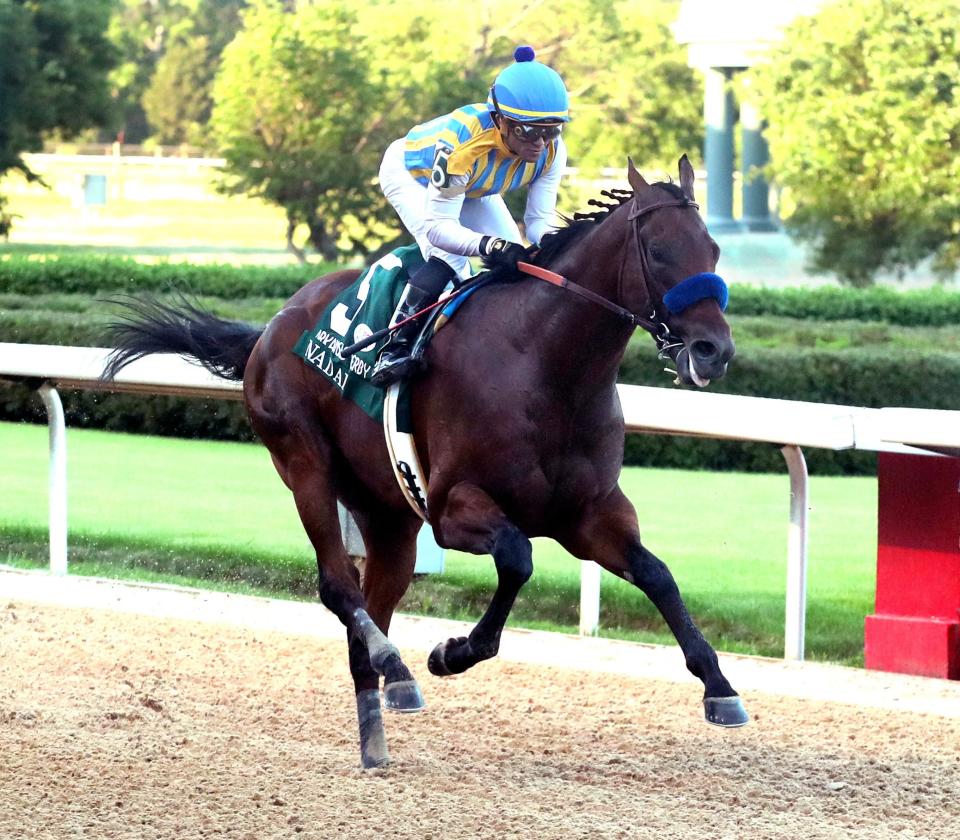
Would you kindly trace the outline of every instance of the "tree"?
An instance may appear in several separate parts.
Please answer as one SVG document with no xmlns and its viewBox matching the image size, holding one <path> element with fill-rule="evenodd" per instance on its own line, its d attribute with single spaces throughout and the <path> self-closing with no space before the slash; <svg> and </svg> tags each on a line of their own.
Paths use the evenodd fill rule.
<svg viewBox="0 0 960 840">
<path fill-rule="evenodd" d="M 385 85 L 369 64 L 372 50 L 358 31 L 350 0 L 319 0 L 289 13 L 276 0 L 261 0 L 243 15 L 243 29 L 225 51 L 214 89 L 213 130 L 226 164 L 224 190 L 259 196 L 284 208 L 287 219 L 287 246 L 302 259 L 293 237 L 300 224 L 308 227 L 310 244 L 328 260 L 343 252 L 366 253 L 379 232 L 390 234 L 386 204 L 375 184 L 380 158 L 392 136 Z"/>
<path fill-rule="evenodd" d="M 772 158 L 771 172 L 783 189 L 789 230 L 812 245 L 813 268 L 833 272 L 852 285 L 868 285 L 880 269 L 903 271 L 928 257 L 943 277 L 955 271 L 960 260 L 960 109 L 960 5 L 954 0 L 837 0 L 814 17 L 802 19 L 789 29 L 781 46 L 750 73 L 750 80 L 769 125 L 767 132 Z"/>
<path fill-rule="evenodd" d="M 248 4 L 243 0 L 118 0 L 120 5 L 111 23 L 110 37 L 123 58 L 111 77 L 122 116 L 122 126 L 126 142 L 141 142 L 151 137 L 165 143 L 204 142 L 205 129 L 212 107 L 212 85 L 223 49 L 239 29 L 239 11 Z"/>
<path fill-rule="evenodd" d="M 0 0 L 0 118 L 0 176 L 12 170 L 18 171 L 29 180 L 39 180 L 23 160 L 22 153 L 41 149 L 45 137 L 55 132 L 69 139 L 87 128 L 107 124 L 113 115 L 107 75 L 115 60 L 115 53 L 105 36 L 112 0 L 46 0 L 43 4 L 18 0 Z M 13 223 L 13 216 L 4 210 L 6 200 L 0 195 L 0 235 L 6 236 Z"/>
<path fill-rule="evenodd" d="M 120 130 L 125 141 L 131 143 L 140 143 L 149 136 L 150 131 L 142 101 L 143 96 L 153 74 L 155 66 L 165 50 L 170 31 L 182 17 L 180 0 L 155 0 L 149 3 L 138 0 L 120 0 L 119 7 L 111 20 L 109 36 L 121 58 L 110 76 L 120 117 Z"/>
<path fill-rule="evenodd" d="M 0 115 L 0 174 L 16 169 L 29 178 L 35 178 L 23 160 L 21 153 L 40 149 L 45 136 L 57 131 L 62 137 L 72 137 L 90 127 L 108 124 L 113 114 L 107 76 L 115 61 L 115 53 L 105 36 L 113 0 L 46 0 L 42 3 L 0 0 Z"/>
<path fill-rule="evenodd" d="M 565 131 L 572 164 L 593 174 L 605 166 L 625 167 L 627 154 L 648 165 L 667 167 L 672 173 L 682 152 L 693 154 L 702 146 L 702 81 L 687 64 L 685 48 L 677 43 L 668 26 L 679 14 L 679 0 L 653 0 L 642 4 L 621 0 L 491 0 L 480 5 L 472 0 L 446 0 L 442 12 L 414 0 L 366 4 L 359 24 L 372 43 L 382 45 L 374 59 L 415 123 L 442 113 L 466 102 L 483 101 L 497 72 L 510 62 L 515 46 L 526 42 L 534 46 L 539 58 L 561 73 L 570 91 L 572 120 Z M 445 28 L 441 39 L 435 34 L 441 21 L 466 20 L 470 25 Z"/>
<path fill-rule="evenodd" d="M 311 217 L 339 226 L 335 236 L 343 252 L 373 253 L 404 236 L 401 224 L 375 185 L 379 161 L 387 145 L 415 125 L 466 103 L 484 101 L 495 75 L 510 62 L 517 44 L 535 44 L 539 57 L 562 73 L 571 91 L 573 121 L 566 129 L 570 161 L 589 177 L 605 166 L 625 167 L 626 155 L 673 171 L 680 153 L 701 147 L 701 87 L 666 25 L 677 16 L 679 0 L 653 0 L 640 8 L 626 0 L 447 0 L 441 5 L 408 0 L 373 0 L 348 13 L 346 1 L 318 0 L 285 15 L 282 4 L 262 2 L 246 16 L 242 35 L 228 48 L 215 91 L 214 123 L 230 170 L 230 189 L 258 194 L 288 209 L 288 241 L 292 243 L 293 230 Z M 351 101 L 351 131 L 337 139 L 326 124 L 332 111 L 326 103 L 334 89 Z M 347 13 L 352 30 L 339 35 L 338 53 L 328 52 L 329 33 L 321 37 L 327 20 L 330 33 L 341 33 L 339 21 Z M 575 187 L 564 183 L 565 199 L 572 212 L 582 203 Z M 282 142 L 264 137 L 262 127 L 285 125 Z M 311 241 L 318 242 L 331 237 L 311 229 Z M 522 192 L 508 195 L 511 205 L 523 201 Z M 306 41 L 307 21 L 319 40 Z M 260 131 L 261 137 L 248 143 L 243 134 Z M 297 126 L 297 144 L 290 137 L 290 126 Z M 329 58 L 343 55 L 344 67 Z"/>
<path fill-rule="evenodd" d="M 213 84 L 223 50 L 240 28 L 240 11 L 247 5 L 245 0 L 191 0 L 189 9 L 185 2 L 181 8 L 183 16 L 170 32 L 141 100 L 154 139 L 167 144 L 191 143 L 204 146 L 209 140 L 208 122 L 213 108 Z"/>
<path fill-rule="evenodd" d="M 151 132 L 151 137 L 162 144 L 175 145 L 184 143 L 203 144 L 205 127 L 212 109 L 211 90 L 216 63 L 212 62 L 207 38 L 200 36 L 186 36 L 174 40 L 158 61 L 141 101 Z"/>
</svg>

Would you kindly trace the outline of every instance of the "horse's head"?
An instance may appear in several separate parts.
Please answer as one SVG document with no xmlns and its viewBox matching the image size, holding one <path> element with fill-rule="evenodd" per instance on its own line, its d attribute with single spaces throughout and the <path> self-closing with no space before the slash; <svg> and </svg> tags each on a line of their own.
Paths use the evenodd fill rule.
<svg viewBox="0 0 960 840">
<path fill-rule="evenodd" d="M 709 234 L 694 202 L 694 170 L 685 154 L 679 161 L 680 184 L 648 184 L 629 160 L 628 180 L 634 194 L 627 213 L 633 230 L 626 247 L 635 251 L 625 255 L 631 268 L 623 272 L 619 292 L 622 304 L 633 312 L 654 322 L 661 336 L 654 335 L 662 352 L 676 363 L 679 380 L 704 388 L 711 380 L 723 376 L 735 350 L 729 326 L 723 313 L 726 303 L 726 284 L 714 273 L 720 252 L 718 245 Z"/>
</svg>

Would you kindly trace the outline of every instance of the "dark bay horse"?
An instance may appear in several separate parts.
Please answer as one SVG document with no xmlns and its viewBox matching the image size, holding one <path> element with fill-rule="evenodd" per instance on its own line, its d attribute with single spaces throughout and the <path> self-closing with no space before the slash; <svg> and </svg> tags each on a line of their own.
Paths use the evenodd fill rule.
<svg viewBox="0 0 960 840">
<path fill-rule="evenodd" d="M 427 506 L 436 541 L 443 547 L 493 556 L 499 581 L 487 610 L 469 636 L 442 641 L 429 656 L 428 669 L 437 676 L 460 673 L 497 653 L 502 630 L 517 594 L 532 573 L 531 536 L 551 536 L 577 558 L 592 560 L 641 589 L 660 611 L 681 647 L 688 669 L 703 681 L 706 720 L 722 726 L 740 726 L 749 720 L 738 696 L 721 672 L 715 652 L 692 621 L 668 567 L 642 544 L 635 510 L 618 486 L 624 447 L 624 421 L 615 385 L 619 364 L 637 322 L 656 334 L 660 346 L 676 362 L 679 380 L 700 385 L 723 375 L 735 348 L 720 304 L 714 296 L 699 298 L 674 315 L 661 305 L 665 294 L 687 278 L 714 272 L 719 252 L 694 205 L 693 170 L 685 155 L 679 165 L 680 182 L 648 184 L 630 163 L 627 177 L 632 192 L 606 193 L 613 199 L 549 237 L 532 261 L 588 289 L 586 297 L 524 275 L 481 289 L 433 339 L 426 353 L 427 371 L 413 386 L 411 420 L 429 487 Z M 243 380 L 248 415 L 294 499 L 318 560 L 320 600 L 345 624 L 356 692 L 363 767 L 380 766 L 389 762 L 381 712 L 380 677 L 387 709 L 417 712 L 424 704 L 418 685 L 387 636 L 392 615 L 414 574 L 416 534 L 421 526 L 396 482 L 381 427 L 290 351 L 303 332 L 312 329 L 326 305 L 356 278 L 357 271 L 338 271 L 303 286 L 264 329 L 219 319 L 196 308 L 138 303 L 133 315 L 114 324 L 115 352 L 105 377 L 147 353 L 170 352 L 192 357 L 225 379 Z M 366 547 L 363 582 L 344 548 L 336 512 L 338 498 L 355 517 Z"/>
</svg>

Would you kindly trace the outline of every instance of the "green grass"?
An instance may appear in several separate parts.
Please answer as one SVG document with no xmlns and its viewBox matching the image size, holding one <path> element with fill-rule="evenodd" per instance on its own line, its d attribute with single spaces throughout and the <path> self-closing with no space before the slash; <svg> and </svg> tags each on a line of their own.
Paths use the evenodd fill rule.
<svg viewBox="0 0 960 840">
<path fill-rule="evenodd" d="M 312 597 L 316 586 L 312 554 L 289 495 L 274 470 L 266 450 L 259 445 L 142 437 L 85 430 L 68 432 L 71 571 L 81 574 L 170 581 L 261 594 Z M 627 468 L 621 483 L 637 508 L 646 545 L 668 563 L 697 621 L 717 649 L 777 656 L 782 655 L 788 486 L 787 475 L 719 474 Z M 862 662 L 862 621 L 872 605 L 876 543 L 876 482 L 871 478 L 811 478 L 811 492 L 807 646 L 809 657 L 858 664 Z M 46 563 L 46 429 L 36 425 L 0 423 L 0 561 L 35 567 Z M 579 564 L 550 540 L 534 540 L 535 575 L 519 597 L 511 625 L 574 632 L 577 623 Z M 495 579 L 492 560 L 448 551 L 444 575 L 417 578 L 400 607 L 406 611 L 475 620 L 487 605 Z M 660 616 L 635 588 L 604 572 L 601 611 L 602 635 L 661 643 L 673 642 Z"/>
<path fill-rule="evenodd" d="M 101 252 L 149 254 L 157 256 L 178 256 L 196 261 L 210 259 L 240 262 L 257 261 L 293 262 L 293 257 L 284 251 L 286 221 L 282 210 L 259 199 L 218 194 L 215 189 L 216 173 L 212 168 L 194 166 L 188 161 L 165 161 L 165 165 L 139 164 L 129 161 L 32 158 L 30 164 L 51 188 L 24 181 L 18 174 L 9 174 L 0 181 L 0 190 L 9 200 L 8 211 L 17 215 L 9 243 L 15 247 L 87 245 Z M 107 174 L 108 190 L 107 204 L 101 207 L 84 207 L 80 190 L 84 174 Z"/>
</svg>

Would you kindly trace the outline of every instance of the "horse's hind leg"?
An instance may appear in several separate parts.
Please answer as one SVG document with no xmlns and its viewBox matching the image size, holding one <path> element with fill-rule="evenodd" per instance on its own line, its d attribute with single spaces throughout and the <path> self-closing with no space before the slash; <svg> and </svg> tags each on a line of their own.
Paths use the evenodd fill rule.
<svg viewBox="0 0 960 840">
<path fill-rule="evenodd" d="M 749 718 L 738 695 L 721 671 L 716 653 L 697 627 L 689 613 L 670 570 L 662 561 L 642 545 L 634 508 L 618 488 L 608 498 L 598 505 L 577 524 L 576 531 L 561 543 L 575 556 L 594 560 L 610 571 L 641 589 L 661 613 L 683 652 L 688 670 L 703 682 L 705 715 L 707 721 L 720 726 L 733 727 L 745 725 Z"/>
<path fill-rule="evenodd" d="M 428 659 L 429 670 L 436 676 L 445 676 L 463 672 L 480 661 L 494 657 L 498 653 L 501 634 L 517 594 L 532 574 L 532 548 L 529 540 L 506 516 L 486 493 L 474 485 L 461 483 L 450 491 L 437 518 L 437 527 L 444 546 L 479 554 L 492 553 L 498 574 L 498 584 L 490 605 L 469 636 L 450 639 L 437 645 Z"/>
<path fill-rule="evenodd" d="M 271 447 L 281 475 L 293 493 L 301 520 L 317 553 L 320 601 L 337 616 L 347 629 L 350 667 L 356 691 L 362 765 L 366 768 L 382 766 L 389 762 L 380 704 L 379 678 L 382 673 L 388 683 L 412 682 L 412 677 L 395 648 L 369 615 L 360 586 L 359 574 L 344 548 L 339 523 L 335 493 L 329 472 L 329 447 L 314 434 L 298 436 L 281 449 Z"/>
<path fill-rule="evenodd" d="M 369 616 L 384 635 L 388 634 L 391 620 L 396 607 L 412 580 L 416 561 L 416 538 L 422 524 L 418 517 L 407 511 L 401 514 L 379 510 L 372 516 L 355 511 L 355 517 L 362 534 L 366 551 L 362 588 Z M 384 664 L 383 704 L 389 711 L 406 712 L 418 712 L 425 706 L 419 686 L 400 661 L 398 654 L 392 654 L 398 661 Z"/>
</svg>

